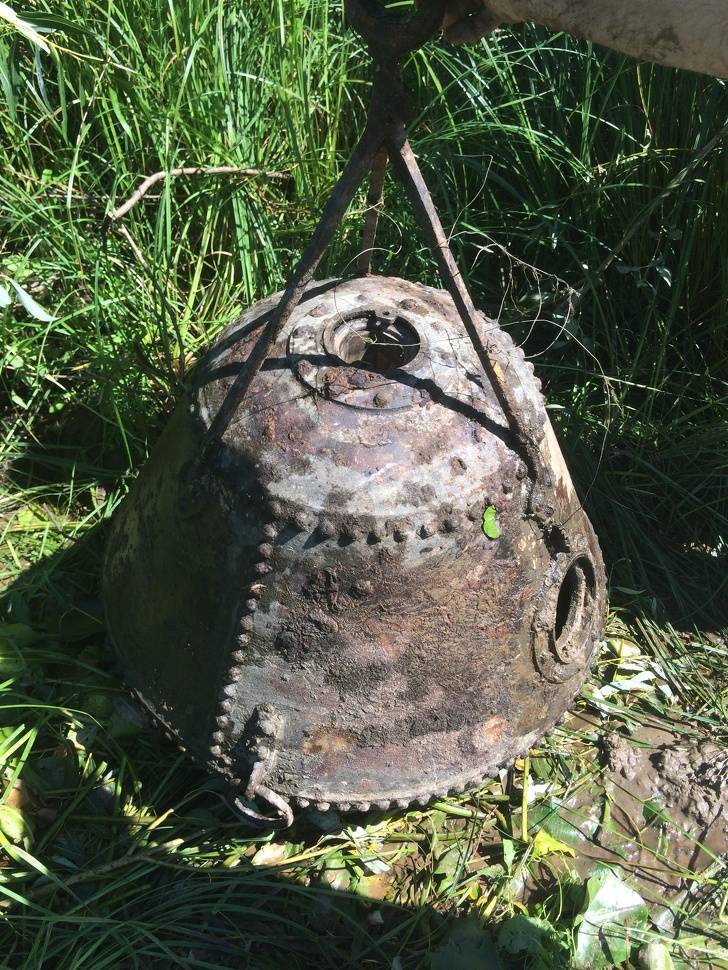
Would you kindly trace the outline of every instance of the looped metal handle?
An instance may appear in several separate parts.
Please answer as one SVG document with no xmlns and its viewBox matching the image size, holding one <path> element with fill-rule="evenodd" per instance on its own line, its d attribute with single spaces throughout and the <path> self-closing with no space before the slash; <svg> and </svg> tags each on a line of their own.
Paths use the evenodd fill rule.
<svg viewBox="0 0 728 970">
<path fill-rule="evenodd" d="M 278 813 L 274 816 L 267 816 L 257 811 L 251 806 L 245 803 L 238 797 L 234 798 L 231 803 L 233 809 L 245 822 L 261 828 L 272 829 L 285 829 L 290 827 L 294 820 L 293 811 L 289 803 L 281 796 L 261 784 L 255 791 L 255 796 L 267 801 Z"/>
<path fill-rule="evenodd" d="M 409 15 L 390 11 L 384 7 L 382 0 L 344 0 L 347 19 L 350 25 L 368 44 L 377 60 L 388 59 L 398 59 L 419 48 L 441 28 L 445 14 L 446 0 L 421 0 L 416 14 Z"/>
<path fill-rule="evenodd" d="M 270 758 L 257 761 L 253 766 L 245 793 L 246 799 L 251 801 L 255 798 L 260 798 L 276 809 L 277 815 L 271 818 L 257 811 L 250 805 L 245 803 L 238 797 L 232 800 L 232 807 L 245 821 L 258 827 L 284 829 L 292 826 L 294 817 L 291 806 L 283 797 L 270 789 L 263 782 L 270 768 Z"/>
</svg>

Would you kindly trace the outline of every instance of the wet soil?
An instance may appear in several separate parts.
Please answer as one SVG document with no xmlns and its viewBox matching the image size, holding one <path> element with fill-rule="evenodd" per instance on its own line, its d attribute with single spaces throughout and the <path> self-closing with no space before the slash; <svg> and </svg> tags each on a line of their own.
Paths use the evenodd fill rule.
<svg viewBox="0 0 728 970">
<path fill-rule="evenodd" d="M 599 729 L 601 770 L 566 799 L 549 799 L 538 811 L 533 825 L 544 825 L 551 833 L 573 847 L 577 857 L 565 859 L 563 864 L 585 878 L 601 863 L 617 866 L 620 875 L 653 905 L 653 917 L 664 929 L 670 926 L 678 909 L 700 887 L 694 876 L 717 866 L 728 845 L 728 750 L 709 741 L 694 741 L 662 728 L 641 726 L 631 735 L 620 731 L 605 732 L 599 723 L 580 716 L 568 725 L 591 733 Z"/>
</svg>

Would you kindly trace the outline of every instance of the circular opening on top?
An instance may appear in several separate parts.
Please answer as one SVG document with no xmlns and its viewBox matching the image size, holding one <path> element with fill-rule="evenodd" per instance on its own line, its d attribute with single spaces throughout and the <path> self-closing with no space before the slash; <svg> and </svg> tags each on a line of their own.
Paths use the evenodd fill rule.
<svg viewBox="0 0 728 970">
<path fill-rule="evenodd" d="M 385 371 L 400 368 L 413 361 L 419 353 L 421 345 L 419 336 L 415 328 L 400 317 L 384 317 L 372 311 L 349 319 L 336 330 L 333 339 L 332 352 L 346 365 L 360 365 L 374 370 Z"/>
<path fill-rule="evenodd" d="M 555 614 L 554 633 L 557 648 L 567 646 L 577 632 L 582 629 L 589 619 L 585 614 L 586 599 L 590 594 L 590 585 L 586 570 L 588 566 L 587 561 L 577 560 L 570 565 L 564 576 L 558 595 Z"/>
</svg>

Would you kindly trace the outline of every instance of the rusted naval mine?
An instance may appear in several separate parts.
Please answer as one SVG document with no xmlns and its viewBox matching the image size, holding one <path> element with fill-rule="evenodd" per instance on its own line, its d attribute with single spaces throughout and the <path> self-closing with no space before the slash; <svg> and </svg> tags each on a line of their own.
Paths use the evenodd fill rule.
<svg viewBox="0 0 728 970">
<path fill-rule="evenodd" d="M 277 298 L 261 301 L 224 332 L 197 368 L 193 387 L 178 409 L 114 522 L 104 576 L 108 626 L 129 680 L 153 715 L 195 758 L 228 779 L 244 812 L 254 814 L 250 799 L 259 796 L 290 821 L 289 803 L 347 810 L 407 806 L 471 787 L 530 747 L 559 719 L 584 680 L 601 628 L 606 601 L 603 565 L 595 535 L 574 491 L 544 407 L 532 366 L 497 323 L 480 318 L 493 352 L 537 442 L 548 490 L 534 503 L 534 484 L 448 293 L 398 279 L 372 277 L 310 285 L 250 390 L 245 406 L 234 414 L 214 450 L 202 445 Z"/>
</svg>

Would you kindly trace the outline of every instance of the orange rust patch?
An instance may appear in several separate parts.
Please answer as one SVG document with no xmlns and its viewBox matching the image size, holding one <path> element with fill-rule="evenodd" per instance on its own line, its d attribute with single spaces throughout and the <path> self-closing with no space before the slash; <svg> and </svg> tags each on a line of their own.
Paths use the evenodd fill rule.
<svg viewBox="0 0 728 970">
<path fill-rule="evenodd" d="M 276 439 L 276 421 L 275 417 L 272 413 L 267 416 L 264 427 L 262 431 L 262 437 L 267 441 L 274 442 Z"/>
<path fill-rule="evenodd" d="M 353 736 L 349 732 L 339 731 L 328 731 L 325 729 L 320 729 L 304 742 L 303 747 L 305 753 L 310 754 L 328 754 L 338 752 L 345 752 L 350 750 L 354 744 L 355 740 Z"/>
<path fill-rule="evenodd" d="M 502 736 L 507 723 L 505 719 L 499 716 L 493 716 L 487 720 L 474 731 L 473 736 L 473 743 L 477 749 L 484 749 L 499 741 Z"/>
</svg>

